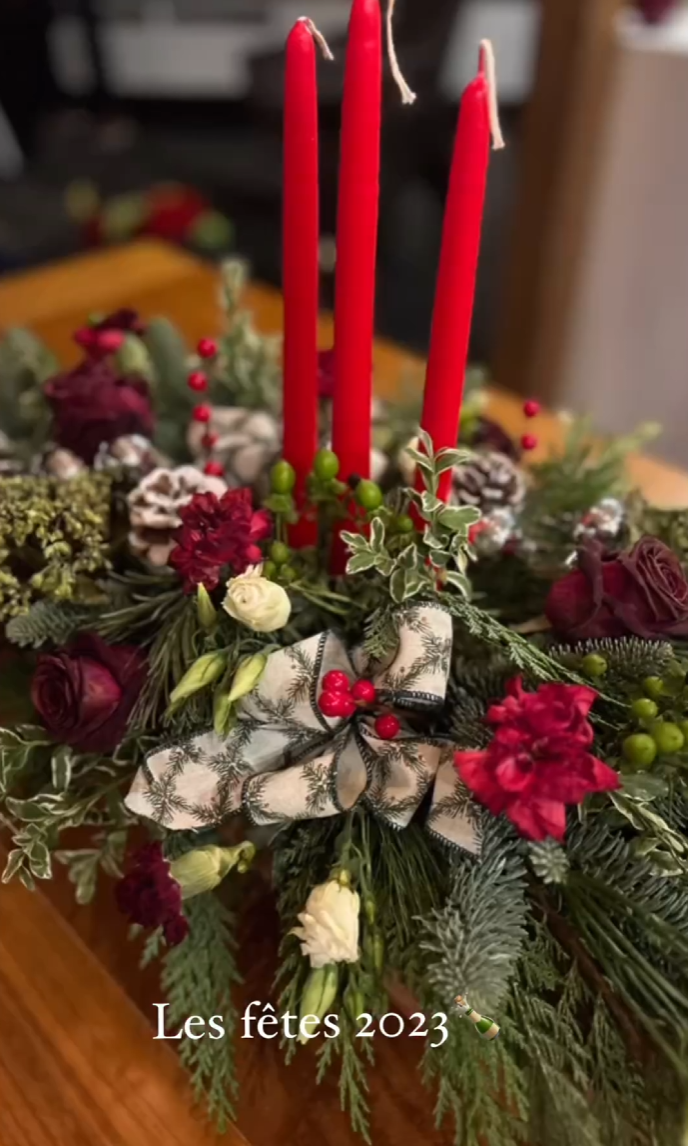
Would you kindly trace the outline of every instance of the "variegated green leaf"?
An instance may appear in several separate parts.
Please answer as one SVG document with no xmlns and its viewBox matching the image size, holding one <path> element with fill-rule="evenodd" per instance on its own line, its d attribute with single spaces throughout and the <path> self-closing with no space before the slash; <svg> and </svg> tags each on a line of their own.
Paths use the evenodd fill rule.
<svg viewBox="0 0 688 1146">
<path fill-rule="evenodd" d="M 364 572 L 376 566 L 378 561 L 378 557 L 371 549 L 366 552 L 360 552 L 349 558 L 346 568 L 347 574 L 354 574 Z"/>
</svg>

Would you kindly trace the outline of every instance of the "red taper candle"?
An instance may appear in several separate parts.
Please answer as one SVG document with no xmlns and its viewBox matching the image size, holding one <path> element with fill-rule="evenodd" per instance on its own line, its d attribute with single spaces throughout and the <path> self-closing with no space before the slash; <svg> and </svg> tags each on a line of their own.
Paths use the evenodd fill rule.
<svg viewBox="0 0 688 1146">
<path fill-rule="evenodd" d="M 481 46 L 479 75 L 467 86 L 461 100 L 444 219 L 441 249 L 434 305 L 421 425 L 432 438 L 435 450 L 456 446 L 468 353 L 486 188 L 491 130 L 495 132 L 495 146 L 501 145 L 496 114 L 493 59 L 490 45 Z M 447 501 L 451 486 L 451 470 L 441 475 L 439 495 Z"/>
<path fill-rule="evenodd" d="M 372 365 L 379 186 L 382 64 L 381 19 L 379 0 L 353 0 L 348 32 L 342 113 L 336 240 L 335 301 L 335 376 L 332 441 L 340 462 L 340 477 L 346 480 L 353 474 L 369 478 L 371 441 Z"/>
<path fill-rule="evenodd" d="M 290 32 L 286 46 L 283 149 L 283 285 L 284 307 L 283 392 L 284 456 L 296 472 L 296 499 L 302 501 L 307 476 L 311 470 L 318 445 L 317 331 L 318 327 L 319 281 L 318 249 L 319 233 L 318 122 L 315 44 L 309 20 L 300 19 Z M 296 547 L 316 544 L 317 524 L 302 519 L 290 532 L 290 540 Z"/>
</svg>

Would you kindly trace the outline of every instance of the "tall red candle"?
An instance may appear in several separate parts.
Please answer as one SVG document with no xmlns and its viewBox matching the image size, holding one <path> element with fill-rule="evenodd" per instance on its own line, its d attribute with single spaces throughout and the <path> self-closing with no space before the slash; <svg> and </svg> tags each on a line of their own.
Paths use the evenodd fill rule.
<svg viewBox="0 0 688 1146">
<path fill-rule="evenodd" d="M 456 446 L 468 353 L 489 158 L 491 123 L 491 101 L 495 97 L 488 78 L 490 56 L 482 49 L 479 75 L 468 85 L 461 100 L 444 219 L 440 259 L 436 287 L 421 425 L 431 436 L 436 450 Z M 451 470 L 441 476 L 439 495 L 447 501 L 451 486 Z"/>
<path fill-rule="evenodd" d="M 296 471 L 296 497 L 300 500 L 318 445 L 317 336 L 319 292 L 318 248 L 319 236 L 318 123 L 315 45 L 309 22 L 301 18 L 290 32 L 286 47 L 283 156 L 283 293 L 284 299 L 283 404 L 284 438 L 283 454 Z M 315 523 L 302 520 L 290 530 L 290 540 L 297 546 L 316 544 L 317 530 Z"/>
<path fill-rule="evenodd" d="M 340 474 L 345 481 L 352 473 L 368 478 L 370 469 L 372 383 L 372 348 L 374 325 L 375 280 L 379 187 L 382 56 L 380 0 L 353 0 L 349 24 L 342 111 L 336 244 L 335 301 L 335 382 L 333 408 L 333 448 L 340 461 Z"/>
</svg>

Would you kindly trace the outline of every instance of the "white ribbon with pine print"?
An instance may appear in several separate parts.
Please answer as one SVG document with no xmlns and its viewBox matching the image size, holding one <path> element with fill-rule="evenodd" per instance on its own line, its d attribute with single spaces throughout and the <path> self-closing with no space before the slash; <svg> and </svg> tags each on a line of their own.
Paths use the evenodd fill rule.
<svg viewBox="0 0 688 1146">
<path fill-rule="evenodd" d="M 453 765 L 454 747 L 443 738 L 422 733 L 428 716 L 440 711 L 445 701 L 452 649 L 452 618 L 439 605 L 425 604 L 401 607 L 397 617 L 398 649 L 386 662 L 370 661 L 362 648 L 350 649 L 332 632 L 322 633 L 271 654 L 257 687 L 237 705 L 237 722 L 225 739 L 210 731 L 153 752 L 139 771 L 125 802 L 130 810 L 174 830 L 193 830 L 213 826 L 241 810 L 254 825 L 281 825 L 297 820 L 327 817 L 352 809 L 360 800 L 391 826 L 406 828 L 431 789 L 425 827 L 444 841 L 473 853 L 480 851 L 480 817 Z M 394 709 L 401 720 L 401 730 L 394 740 L 383 740 L 375 733 L 374 718 L 363 710 L 350 718 L 327 718 L 317 704 L 325 674 L 337 668 L 354 677 L 371 679 L 377 688 L 377 703 Z"/>
</svg>

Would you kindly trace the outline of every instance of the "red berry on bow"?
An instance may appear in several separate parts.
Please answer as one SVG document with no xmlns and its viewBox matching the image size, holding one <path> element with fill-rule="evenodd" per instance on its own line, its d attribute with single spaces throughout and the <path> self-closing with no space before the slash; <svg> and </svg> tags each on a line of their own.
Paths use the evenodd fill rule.
<svg viewBox="0 0 688 1146">
<path fill-rule="evenodd" d="M 523 412 L 527 418 L 531 418 L 535 417 L 540 413 L 541 407 L 539 401 L 532 399 L 524 401 L 523 408 Z"/>
<path fill-rule="evenodd" d="M 202 392 L 206 390 L 208 386 L 208 380 L 206 374 L 202 371 L 198 370 L 190 373 L 187 380 L 187 383 L 190 389 L 196 392 Z"/>
<path fill-rule="evenodd" d="M 365 679 L 359 679 L 353 686 L 351 693 L 353 699 L 359 703 L 370 706 L 374 704 L 377 696 L 377 690 L 372 681 Z"/>
<path fill-rule="evenodd" d="M 210 421 L 212 412 L 210 406 L 201 404 L 195 407 L 193 411 L 193 420 L 200 423 L 206 423 Z"/>
<path fill-rule="evenodd" d="M 380 738 L 386 740 L 394 740 L 399 733 L 401 726 L 399 719 L 394 714 L 385 714 L 377 718 L 375 722 L 375 731 Z"/>
<path fill-rule="evenodd" d="M 356 708 L 355 703 L 348 694 L 341 692 L 331 692 L 325 691 L 319 696 L 318 705 L 320 710 L 325 716 L 335 718 L 346 718 L 352 715 Z"/>
<path fill-rule="evenodd" d="M 200 358 L 205 359 L 211 359 L 217 356 L 218 350 L 218 344 L 214 339 L 208 338 L 201 338 L 197 345 L 197 352 Z"/>
<path fill-rule="evenodd" d="M 212 449 L 216 444 L 218 440 L 218 433 L 209 431 L 204 433 L 201 440 L 202 447 L 207 450 Z"/>
<path fill-rule="evenodd" d="M 535 435 L 529 434 L 524 434 L 521 438 L 521 445 L 524 451 L 532 451 L 538 446 L 538 439 Z"/>
<path fill-rule="evenodd" d="M 349 693 L 351 686 L 349 678 L 346 673 L 340 670 L 331 670 L 323 676 L 322 684 L 323 692 L 345 693 Z"/>
<path fill-rule="evenodd" d="M 224 467 L 219 461 L 209 461 L 204 467 L 204 474 L 211 476 L 224 477 Z"/>
</svg>

